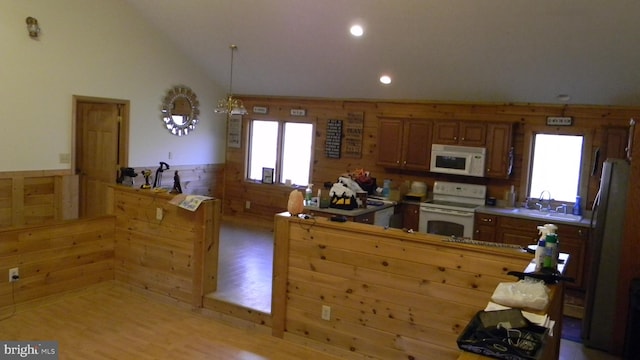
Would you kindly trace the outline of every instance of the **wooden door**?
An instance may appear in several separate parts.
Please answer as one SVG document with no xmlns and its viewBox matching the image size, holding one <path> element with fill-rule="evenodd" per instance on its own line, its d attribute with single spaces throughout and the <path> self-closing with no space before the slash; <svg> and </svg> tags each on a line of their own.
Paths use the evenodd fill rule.
<svg viewBox="0 0 640 360">
<path fill-rule="evenodd" d="M 107 213 L 107 199 L 106 195 L 107 185 L 116 183 L 119 158 L 119 133 L 122 105 L 113 103 L 77 102 L 77 127 L 76 150 L 77 156 L 76 171 L 79 175 L 79 208 L 81 217 L 90 217 L 103 215 Z"/>
</svg>

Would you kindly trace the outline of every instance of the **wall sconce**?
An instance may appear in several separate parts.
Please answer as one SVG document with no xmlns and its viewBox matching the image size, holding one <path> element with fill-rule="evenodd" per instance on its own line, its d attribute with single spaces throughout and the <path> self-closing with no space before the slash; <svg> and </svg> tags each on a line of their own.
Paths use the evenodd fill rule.
<svg viewBox="0 0 640 360">
<path fill-rule="evenodd" d="M 27 27 L 29 34 L 30 37 L 35 39 L 39 37 L 40 30 L 37 19 L 36 19 L 32 17 L 27 17 L 26 19 Z"/>
</svg>

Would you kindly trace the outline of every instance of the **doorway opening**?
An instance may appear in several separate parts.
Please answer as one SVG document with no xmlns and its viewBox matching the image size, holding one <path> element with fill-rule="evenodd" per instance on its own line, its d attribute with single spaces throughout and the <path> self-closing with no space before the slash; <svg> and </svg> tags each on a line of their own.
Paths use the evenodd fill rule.
<svg viewBox="0 0 640 360">
<path fill-rule="evenodd" d="M 242 222 L 223 220 L 220 227 L 219 240 L 217 283 L 216 291 L 205 295 L 208 298 L 221 301 L 257 311 L 266 314 L 271 314 L 272 296 L 272 283 L 274 236 L 273 231 L 259 226 L 252 226 Z"/>
</svg>

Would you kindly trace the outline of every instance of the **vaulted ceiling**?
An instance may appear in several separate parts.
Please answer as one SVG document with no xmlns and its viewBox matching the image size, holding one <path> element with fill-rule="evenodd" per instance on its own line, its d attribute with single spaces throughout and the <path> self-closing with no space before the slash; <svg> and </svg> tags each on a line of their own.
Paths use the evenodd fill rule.
<svg viewBox="0 0 640 360">
<path fill-rule="evenodd" d="M 487 102 L 528 102 L 557 104 L 640 105 L 640 1 L 634 0 L 238 0 L 126 0 L 173 42 L 217 83 L 226 89 L 229 85 L 231 43 L 239 46 L 234 55 L 233 93 L 237 94 L 331 98 Z M 349 34 L 349 26 L 358 21 L 364 26 L 364 35 L 358 39 Z M 393 80 L 390 85 L 381 85 L 378 80 L 381 74 L 389 74 Z"/>
</svg>

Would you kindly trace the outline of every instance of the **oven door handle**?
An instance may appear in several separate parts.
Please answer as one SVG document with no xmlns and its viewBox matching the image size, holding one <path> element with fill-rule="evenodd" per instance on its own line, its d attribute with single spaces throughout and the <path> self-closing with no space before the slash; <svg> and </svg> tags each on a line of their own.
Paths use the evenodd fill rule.
<svg viewBox="0 0 640 360">
<path fill-rule="evenodd" d="M 444 214 L 459 216 L 464 217 L 473 217 L 475 213 L 471 212 L 462 211 L 446 209 L 426 208 L 421 208 L 421 212 L 431 213 Z"/>
</svg>

